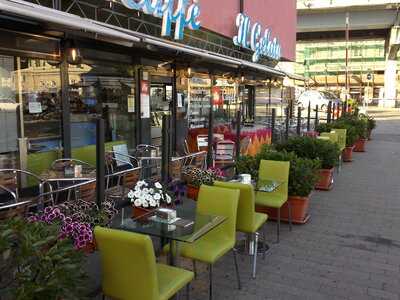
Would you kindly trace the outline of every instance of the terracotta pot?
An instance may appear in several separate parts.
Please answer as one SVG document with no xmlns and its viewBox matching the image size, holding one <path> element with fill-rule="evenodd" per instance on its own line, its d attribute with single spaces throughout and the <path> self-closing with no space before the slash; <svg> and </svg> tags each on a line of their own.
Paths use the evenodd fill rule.
<svg viewBox="0 0 400 300">
<path fill-rule="evenodd" d="M 367 151 L 365 149 L 366 141 L 368 140 L 364 139 L 360 139 L 355 143 L 354 152 L 363 152 Z"/>
<path fill-rule="evenodd" d="M 352 147 L 347 147 L 343 150 L 342 157 L 344 162 L 351 162 L 353 161 L 352 156 L 353 151 L 354 147 L 355 146 L 350 146 Z"/>
<path fill-rule="evenodd" d="M 330 190 L 333 186 L 333 180 L 334 182 L 333 176 L 334 172 L 334 168 L 330 168 L 332 169 L 321 169 L 319 170 L 319 174 L 320 178 L 315 187 L 316 189 L 321 190 Z"/>
<path fill-rule="evenodd" d="M 85 247 L 81 249 L 84 253 L 88 255 L 89 254 L 91 254 L 95 252 L 96 250 L 97 249 L 95 240 L 94 240 L 90 243 L 86 244 L 86 246 Z"/>
<path fill-rule="evenodd" d="M 199 188 L 191 185 L 187 185 L 187 198 L 191 199 L 196 201 L 198 196 L 199 190 Z"/>
<path fill-rule="evenodd" d="M 308 214 L 309 208 L 310 195 L 307 197 L 289 196 L 287 201 L 282 207 L 280 211 L 281 213 L 281 221 L 288 222 L 289 218 L 288 202 L 290 202 L 292 211 L 292 222 L 295 224 L 303 224 L 307 223 L 310 217 L 309 212 Z M 256 211 L 262 213 L 268 213 L 268 219 L 277 220 L 277 208 L 269 208 L 258 206 L 256 206 Z"/>
<path fill-rule="evenodd" d="M 145 208 L 141 207 L 137 207 L 133 206 L 132 213 L 132 218 L 137 219 L 135 218 L 139 218 L 148 213 L 152 211 L 154 209 Z"/>
</svg>

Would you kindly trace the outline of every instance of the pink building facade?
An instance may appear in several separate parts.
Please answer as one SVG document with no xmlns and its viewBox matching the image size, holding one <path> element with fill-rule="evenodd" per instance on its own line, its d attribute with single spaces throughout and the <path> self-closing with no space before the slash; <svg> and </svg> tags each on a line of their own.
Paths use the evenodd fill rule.
<svg viewBox="0 0 400 300">
<path fill-rule="evenodd" d="M 296 31 L 297 18 L 296 7 L 296 0 L 285 0 L 281 1 L 273 0 L 243 0 L 243 13 L 250 17 L 253 23 L 257 22 L 261 24 L 263 28 L 270 28 L 273 36 L 278 38 L 282 47 L 282 60 L 286 60 L 295 61 Z M 203 0 L 200 2 L 201 8 L 201 14 L 200 19 L 203 28 L 231 38 L 236 35 L 237 29 L 235 23 L 237 14 L 240 14 L 240 0 Z"/>
</svg>

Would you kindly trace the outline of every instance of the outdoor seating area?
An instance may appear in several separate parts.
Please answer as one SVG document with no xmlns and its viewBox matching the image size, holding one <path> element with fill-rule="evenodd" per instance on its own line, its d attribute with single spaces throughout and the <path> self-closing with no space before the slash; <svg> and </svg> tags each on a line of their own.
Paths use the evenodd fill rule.
<svg viewBox="0 0 400 300">
<path fill-rule="evenodd" d="M 8 239 L 13 240 L 16 228 L 22 228 L 32 234 L 31 244 L 42 238 L 42 234 L 49 234 L 48 247 L 40 252 L 52 259 L 61 243 L 64 248 L 63 259 L 71 259 L 71 264 L 77 267 L 92 253 L 99 253 L 101 260 L 101 294 L 112 299 L 168 299 L 177 294 L 184 294 L 189 298 L 191 282 L 198 276 L 197 264 L 206 265 L 208 270 L 209 299 L 214 299 L 214 267 L 223 256 L 232 256 L 238 290 L 247 282 L 238 266 L 238 256 L 251 256 L 251 262 L 248 266 L 252 280 L 257 280 L 257 265 L 268 264 L 266 257 L 270 248 L 266 240 L 273 232 L 266 232 L 266 223 L 276 222 L 275 244 L 279 244 L 282 229 L 291 231 L 295 225 L 308 223 L 312 214 L 309 204 L 313 189 L 330 190 L 334 187 L 334 168 L 339 168 L 343 161 L 352 161 L 346 155 L 346 149 L 353 151 L 356 142 L 367 138 L 376 125 L 374 119 L 355 113 L 342 113 L 338 119 L 314 124 L 317 135 L 299 134 L 270 144 L 270 129 L 258 129 L 253 132 L 239 132 L 229 141 L 222 133 L 212 146 L 207 143 L 208 136 L 197 137 L 198 149 L 206 150 L 175 157 L 165 155 L 165 143 L 160 150 L 153 146 L 139 145 L 134 153 L 129 154 L 124 145 L 104 153 L 103 161 L 96 159 L 96 165 L 74 158 L 56 159 L 46 171 L 37 175 L 25 170 L 0 169 L 1 206 L 2 230 L 11 229 Z M 79 272 L 68 278 L 84 286 L 83 273 Z M 139 292 L 130 289 L 130 280 L 142 286 Z M 181 261 L 192 261 L 192 267 L 188 270 L 182 266 Z M 61 277 L 55 279 L 58 286 L 63 284 Z M 10 244 L 10 251 L 15 251 L 14 246 Z M 96 146 L 101 148 L 101 139 Z"/>
</svg>

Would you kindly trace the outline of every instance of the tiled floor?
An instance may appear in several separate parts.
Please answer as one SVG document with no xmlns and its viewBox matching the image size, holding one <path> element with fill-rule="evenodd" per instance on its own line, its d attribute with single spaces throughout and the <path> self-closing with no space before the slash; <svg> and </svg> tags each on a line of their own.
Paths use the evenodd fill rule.
<svg viewBox="0 0 400 300">
<path fill-rule="evenodd" d="M 237 289 L 232 254 L 228 255 L 220 260 L 214 267 L 214 299 L 218 300 L 227 299 L 231 300 L 238 299 L 248 300 L 257 299 L 400 299 L 400 113 L 391 114 L 387 119 L 383 113 L 379 115 L 380 119 L 372 140 L 367 144 L 367 152 L 355 154 L 354 162 L 344 165 L 341 173 L 336 176 L 333 190 L 329 192 L 315 192 L 312 196 L 310 222 L 305 225 L 295 226 L 293 231 L 289 233 L 287 224 L 281 230 L 281 244 L 275 244 L 275 223 L 268 223 L 269 241 L 271 247 L 270 254 L 265 261 L 259 259 L 257 280 L 250 279 L 250 257 L 240 257 L 239 262 L 243 286 L 242 290 Z M 198 269 L 199 275 L 192 285 L 192 299 L 199 300 L 208 299 L 208 273 L 204 265 Z"/>
</svg>

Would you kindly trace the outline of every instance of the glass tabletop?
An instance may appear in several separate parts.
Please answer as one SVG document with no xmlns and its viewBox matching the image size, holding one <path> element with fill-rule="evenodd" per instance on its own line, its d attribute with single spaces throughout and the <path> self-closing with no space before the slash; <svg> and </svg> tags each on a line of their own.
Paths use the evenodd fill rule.
<svg viewBox="0 0 400 300">
<path fill-rule="evenodd" d="M 81 176 L 75 176 L 75 174 L 68 175 L 62 170 L 48 170 L 44 172 L 40 175 L 41 178 L 46 180 L 49 181 L 88 181 L 96 178 L 96 170 L 94 169 L 83 169 L 80 175 Z"/>
<path fill-rule="evenodd" d="M 187 207 L 179 206 L 176 208 L 177 218 L 173 221 L 168 223 L 158 218 L 155 210 L 148 213 L 140 217 L 133 219 L 129 213 L 124 215 L 121 212 L 110 225 L 111 228 L 138 233 L 145 234 L 152 236 L 188 243 L 192 243 L 225 221 L 227 217 L 201 214 L 196 212 L 196 207 Z"/>
<path fill-rule="evenodd" d="M 280 181 L 273 180 L 267 179 L 259 179 L 256 185 L 256 191 L 263 192 L 273 192 L 279 188 L 284 182 Z"/>
</svg>

